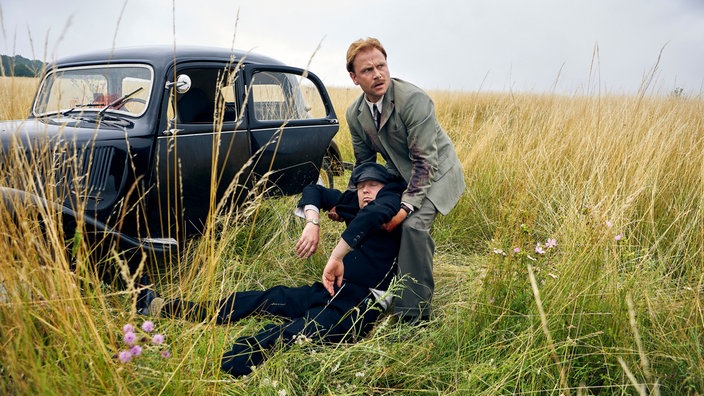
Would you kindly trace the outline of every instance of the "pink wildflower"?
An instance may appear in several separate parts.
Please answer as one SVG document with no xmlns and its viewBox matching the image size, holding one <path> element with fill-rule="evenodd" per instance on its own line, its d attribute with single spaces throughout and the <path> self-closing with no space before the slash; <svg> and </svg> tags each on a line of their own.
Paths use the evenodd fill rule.
<svg viewBox="0 0 704 396">
<path fill-rule="evenodd" d="M 556 240 L 557 239 L 552 238 L 550 239 L 548 239 L 545 245 L 545 247 L 549 249 L 553 248 L 557 245 Z"/>
<path fill-rule="evenodd" d="M 542 247 L 540 243 L 537 243 L 536 247 L 535 248 L 535 253 L 538 254 L 542 255 L 545 254 L 545 250 Z"/>
<path fill-rule="evenodd" d="M 155 327 L 153 322 L 149 321 L 145 321 L 142 325 L 142 330 L 143 330 L 148 333 L 154 330 Z"/>
<path fill-rule="evenodd" d="M 606 219 L 605 223 L 607 227 L 607 228 L 611 228 L 613 225 L 611 221 L 607 220 Z"/>
<path fill-rule="evenodd" d="M 128 332 L 124 334 L 124 340 L 125 344 L 129 345 L 133 345 L 136 339 L 136 334 L 133 332 Z"/>
<path fill-rule="evenodd" d="M 123 326 L 123 332 L 126 333 L 135 332 L 135 329 L 133 325 L 128 323 Z"/>
<path fill-rule="evenodd" d="M 618 234 L 613 238 L 617 241 L 620 241 L 623 237 L 623 235 L 622 234 Z"/>
<path fill-rule="evenodd" d="M 171 355 L 169 351 L 168 350 L 164 350 L 161 354 L 161 355 L 163 358 L 167 358 L 168 359 Z"/>
<path fill-rule="evenodd" d="M 156 345 L 161 345 L 164 341 L 164 336 L 160 334 L 155 334 L 152 339 L 152 343 Z"/>
<path fill-rule="evenodd" d="M 142 351 L 142 347 L 138 345 L 135 345 L 130 348 L 130 352 L 132 355 L 133 356 L 138 356 L 140 355 Z"/>
<path fill-rule="evenodd" d="M 521 249 L 519 247 L 515 247 L 513 250 L 514 253 L 517 254 L 521 252 Z"/>
<path fill-rule="evenodd" d="M 124 364 L 129 362 L 131 360 L 132 356 L 131 352 L 126 350 L 122 350 L 124 351 L 120 351 L 118 355 L 118 360 L 122 363 Z"/>
</svg>

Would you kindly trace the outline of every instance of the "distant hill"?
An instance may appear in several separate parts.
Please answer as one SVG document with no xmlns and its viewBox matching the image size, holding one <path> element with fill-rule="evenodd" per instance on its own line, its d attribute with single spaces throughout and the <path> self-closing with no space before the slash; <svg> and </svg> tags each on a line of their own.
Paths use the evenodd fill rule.
<svg viewBox="0 0 704 396">
<path fill-rule="evenodd" d="M 37 60 L 32 60 L 25 58 L 20 55 L 10 56 L 1 54 L 3 71 L 5 76 L 28 77 L 36 77 L 40 75 L 44 66 L 44 62 Z"/>
</svg>

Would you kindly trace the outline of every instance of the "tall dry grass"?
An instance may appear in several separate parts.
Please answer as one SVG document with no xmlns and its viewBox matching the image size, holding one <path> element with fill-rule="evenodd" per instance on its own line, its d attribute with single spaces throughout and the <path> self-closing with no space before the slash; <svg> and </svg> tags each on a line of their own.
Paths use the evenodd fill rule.
<svg viewBox="0 0 704 396">
<path fill-rule="evenodd" d="M 47 238 L 38 230 L 30 212 L 17 224 L 4 215 L 0 222 L 0 340 L 0 392 L 7 394 L 430 394 L 700 394 L 704 392 L 702 289 L 704 174 L 704 113 L 701 99 L 662 97 L 604 97 L 432 92 L 441 123 L 451 135 L 463 164 L 468 188 L 457 207 L 435 223 L 436 257 L 435 319 L 425 328 L 410 328 L 384 319 L 370 337 L 355 345 L 296 345 L 288 351 L 277 351 L 247 379 L 234 379 L 218 372 L 219 356 L 236 337 L 254 332 L 275 318 L 251 318 L 229 326 L 157 319 L 157 331 L 164 333 L 172 357 L 165 359 L 152 349 L 125 365 L 113 356 L 123 348 L 122 325 L 144 321 L 131 309 L 135 291 L 101 283 L 85 255 L 67 256 L 58 236 Z M 163 294 L 201 300 L 222 297 L 234 289 L 262 288 L 279 284 L 296 285 L 317 280 L 340 227 L 324 221 L 321 252 L 305 262 L 295 258 L 292 249 L 302 225 L 289 213 L 296 199 L 255 200 L 253 205 L 221 222 L 211 238 L 194 243 L 175 267 L 151 269 Z M 336 139 L 347 161 L 353 158 L 343 110 L 359 93 L 358 89 L 330 89 L 342 127 Z M 0 105 L 20 96 L 20 83 L 10 81 L 0 87 Z M 1 111 L 4 118 L 24 117 L 31 99 L 23 108 Z"/>
<path fill-rule="evenodd" d="M 0 92 L 3 92 L 0 96 L 0 119 L 9 120 L 26 118 L 29 114 L 32 102 L 39 83 L 39 79 L 26 77 L 12 77 L 0 76 Z"/>
<path fill-rule="evenodd" d="M 682 349 L 702 336 L 702 313 L 700 305 L 704 259 L 704 120 L 702 100 L 677 97 L 601 97 L 433 92 L 438 116 L 456 144 L 467 178 L 468 191 L 452 213 L 436 222 L 434 233 L 441 251 L 435 272 L 443 279 L 446 270 L 452 286 L 458 269 L 470 264 L 484 281 L 480 287 L 466 277 L 467 286 L 445 291 L 441 285 L 438 292 L 450 313 L 445 318 L 465 330 L 466 344 L 455 345 L 460 351 L 479 341 L 462 371 L 471 372 L 490 361 L 501 376 L 491 382 L 483 378 L 468 379 L 466 387 L 479 394 L 541 392 L 569 386 L 573 391 L 618 393 L 645 387 L 652 393 L 660 390 L 665 394 L 701 392 L 701 348 Z M 542 296 L 542 307 L 529 282 L 529 266 L 534 268 Z M 549 332 L 544 339 L 538 307 L 546 310 L 542 321 Z M 636 374 L 627 376 L 620 359 Z M 545 248 L 549 240 L 556 241 L 557 247 Z M 548 355 L 551 348 L 557 359 Z M 564 372 L 565 382 L 558 380 Z"/>
<path fill-rule="evenodd" d="M 681 347 L 702 334 L 700 300 L 704 254 L 704 156 L 701 149 L 704 139 L 703 101 L 668 97 L 571 97 L 520 95 L 469 95 L 460 100 L 438 94 L 438 107 L 445 123 L 453 131 L 468 179 L 468 196 L 447 220 L 473 231 L 461 236 L 447 235 L 476 252 L 483 243 L 495 257 L 487 261 L 486 278 L 477 302 L 490 304 L 477 311 L 478 323 L 488 322 L 485 331 L 495 334 L 503 321 L 513 334 L 518 318 L 527 319 L 525 328 L 509 346 L 532 356 L 550 345 L 537 332 L 535 300 L 526 278 L 527 264 L 534 266 L 540 282 L 548 323 L 559 356 L 551 373 L 557 386 L 557 368 L 566 369 L 569 385 L 620 392 L 615 384 L 632 385 L 615 361 L 622 357 L 636 373 L 635 377 L 653 393 L 659 389 L 666 394 L 701 392 L 702 384 L 691 371 L 701 372 L 699 347 L 687 354 Z M 536 244 L 555 238 L 558 246 L 542 255 L 535 252 Z M 629 309 L 636 317 L 635 325 L 629 320 Z M 526 385 L 516 381 L 511 392 Z M 634 300 L 634 309 L 627 306 L 628 297 Z"/>
</svg>

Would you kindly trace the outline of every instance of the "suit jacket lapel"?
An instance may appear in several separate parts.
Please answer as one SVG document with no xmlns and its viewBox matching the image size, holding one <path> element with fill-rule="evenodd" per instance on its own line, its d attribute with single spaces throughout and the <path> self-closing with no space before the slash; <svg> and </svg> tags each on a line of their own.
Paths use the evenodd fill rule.
<svg viewBox="0 0 704 396">
<path fill-rule="evenodd" d="M 390 85 L 384 97 L 382 104 L 382 114 L 379 131 L 381 136 L 382 131 L 386 131 L 385 125 L 390 118 L 390 116 L 394 110 L 395 107 L 394 102 L 394 84 L 392 79 Z"/>
<path fill-rule="evenodd" d="M 358 118 L 364 130 L 373 129 L 371 130 L 376 130 L 369 106 L 367 104 L 364 98 L 364 94 L 363 93 L 358 108 L 359 117 Z"/>
</svg>

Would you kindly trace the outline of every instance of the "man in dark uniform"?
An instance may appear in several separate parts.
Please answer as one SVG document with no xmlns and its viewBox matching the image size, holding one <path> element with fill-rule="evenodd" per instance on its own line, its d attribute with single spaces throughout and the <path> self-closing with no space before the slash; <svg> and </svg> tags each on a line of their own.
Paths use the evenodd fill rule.
<svg viewBox="0 0 704 396">
<path fill-rule="evenodd" d="M 388 233 L 381 227 L 399 212 L 401 196 L 405 186 L 394 179 L 381 164 L 367 163 L 354 168 L 351 179 L 357 190 L 342 192 L 317 185 L 306 186 L 295 213 L 306 218 L 306 225 L 295 248 L 298 257 L 308 257 L 316 250 L 319 237 L 319 211 L 335 208 L 337 215 L 347 224 L 323 271 L 322 282 L 295 288 L 276 286 L 264 291 L 248 291 L 236 292 L 216 303 L 216 322 L 220 324 L 232 322 L 252 314 L 265 313 L 287 318 L 287 322 L 279 325 L 269 324 L 256 335 L 238 338 L 231 349 L 222 356 L 221 369 L 233 375 L 244 375 L 251 372 L 251 367 L 263 362 L 266 351 L 280 344 L 285 346 L 293 343 L 297 337 L 303 336 L 315 341 L 333 342 L 350 341 L 366 335 L 378 318 L 389 305 L 391 299 L 387 289 L 396 272 L 396 263 L 400 242 L 400 227 Z M 166 301 L 154 295 L 153 291 L 148 290 L 138 298 L 138 309 L 145 314 L 187 318 L 198 321 L 208 320 L 207 303 L 197 303 L 175 299 Z"/>
</svg>

